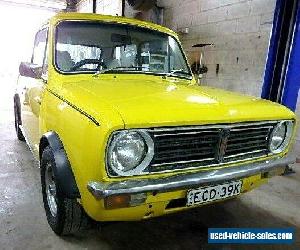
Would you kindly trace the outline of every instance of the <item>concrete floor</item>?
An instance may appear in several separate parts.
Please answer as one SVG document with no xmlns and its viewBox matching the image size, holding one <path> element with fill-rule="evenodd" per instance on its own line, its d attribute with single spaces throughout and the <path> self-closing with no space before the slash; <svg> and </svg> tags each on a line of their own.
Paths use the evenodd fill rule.
<svg viewBox="0 0 300 250">
<path fill-rule="evenodd" d="M 296 174 L 288 176 L 273 178 L 270 183 L 235 200 L 196 209 L 186 212 L 142 222 L 120 223 L 108 224 L 101 230 L 96 228 L 76 237 L 59 238 L 52 232 L 47 224 L 42 203 L 42 199 L 40 189 L 39 170 L 27 146 L 16 139 L 13 123 L 12 101 L 13 85 L 12 80 L 2 78 L 0 86 L 0 249 L 286 249 L 300 249 L 300 166 L 295 166 Z M 210 227 L 296 227 L 296 243 L 292 246 L 219 246 L 207 245 L 207 230 Z"/>
</svg>

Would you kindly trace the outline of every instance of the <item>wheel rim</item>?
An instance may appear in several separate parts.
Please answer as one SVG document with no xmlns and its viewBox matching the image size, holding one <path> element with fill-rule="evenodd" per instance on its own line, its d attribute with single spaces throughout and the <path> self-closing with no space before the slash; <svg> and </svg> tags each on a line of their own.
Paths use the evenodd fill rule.
<svg viewBox="0 0 300 250">
<path fill-rule="evenodd" d="M 52 163 L 47 163 L 46 167 L 45 176 L 45 183 L 47 200 L 48 206 L 51 213 L 53 217 L 56 217 L 57 213 L 57 199 L 56 186 L 53 171 L 51 164 Z"/>
</svg>

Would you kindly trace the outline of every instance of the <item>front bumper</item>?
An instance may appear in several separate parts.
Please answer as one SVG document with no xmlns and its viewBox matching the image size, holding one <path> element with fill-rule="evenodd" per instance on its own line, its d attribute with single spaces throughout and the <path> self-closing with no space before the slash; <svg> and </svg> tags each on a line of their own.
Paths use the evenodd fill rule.
<svg viewBox="0 0 300 250">
<path fill-rule="evenodd" d="M 245 178 L 254 175 L 267 173 L 284 167 L 295 162 L 295 157 L 289 156 L 282 158 L 277 158 L 253 163 L 238 165 L 240 166 L 222 168 L 222 169 L 202 171 L 202 172 L 184 174 L 180 174 L 169 177 L 152 179 L 142 179 L 138 178 L 133 180 L 107 182 L 89 182 L 87 186 L 88 189 L 96 199 L 101 199 L 116 195 L 129 194 L 134 194 L 150 192 L 155 192 L 162 193 L 172 191 L 194 188 L 201 186 L 205 186 L 224 182 L 232 180 Z"/>
</svg>

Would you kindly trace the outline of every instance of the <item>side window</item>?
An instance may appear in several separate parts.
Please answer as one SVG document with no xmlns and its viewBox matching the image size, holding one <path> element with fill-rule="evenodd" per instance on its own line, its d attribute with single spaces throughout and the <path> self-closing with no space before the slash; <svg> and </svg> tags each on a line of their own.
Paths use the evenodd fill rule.
<svg viewBox="0 0 300 250">
<path fill-rule="evenodd" d="M 47 41 L 47 29 L 43 29 L 37 33 L 35 38 L 33 54 L 32 59 L 32 63 L 35 64 L 40 67 L 43 67 L 44 60 L 46 47 Z"/>
<path fill-rule="evenodd" d="M 186 72 L 189 72 L 189 70 L 186 63 L 185 64 L 185 59 L 183 55 L 183 53 L 181 53 L 181 50 L 178 43 L 176 42 L 174 38 L 170 37 L 169 38 L 169 42 L 170 60 L 170 70 L 182 70 Z"/>
</svg>

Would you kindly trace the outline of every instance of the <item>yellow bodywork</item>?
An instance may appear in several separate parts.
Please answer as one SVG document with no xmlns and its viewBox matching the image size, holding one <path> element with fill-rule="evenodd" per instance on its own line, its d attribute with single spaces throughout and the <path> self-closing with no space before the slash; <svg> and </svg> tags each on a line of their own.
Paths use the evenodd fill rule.
<svg viewBox="0 0 300 250">
<path fill-rule="evenodd" d="M 94 219 L 100 221 L 129 220 L 137 220 L 154 216 L 159 216 L 187 208 L 173 209 L 165 209 L 168 202 L 173 199 L 185 198 L 187 190 L 174 191 L 155 195 L 149 193 L 145 204 L 135 207 L 108 210 L 104 208 L 103 200 L 98 200 L 87 190 L 87 182 L 92 181 L 110 182 L 136 178 L 134 177 L 111 178 L 106 174 L 105 159 L 106 146 L 110 135 L 114 131 L 126 128 L 148 128 L 152 127 L 234 123 L 249 121 L 260 121 L 290 119 L 295 119 L 295 115 L 283 106 L 263 100 L 205 86 L 199 86 L 194 79 L 189 80 L 141 74 L 104 74 L 94 78 L 91 74 L 64 75 L 58 72 L 53 65 L 55 25 L 62 20 L 97 20 L 105 22 L 127 23 L 161 31 L 170 34 L 177 39 L 177 35 L 169 29 L 156 25 L 132 19 L 91 14 L 65 13 L 53 17 L 47 25 L 49 29 L 48 40 L 48 77 L 46 85 L 41 81 L 36 80 L 36 90 L 42 101 L 41 106 L 36 108 L 37 118 L 32 118 L 33 123 L 38 121 L 39 131 L 29 130 L 25 133 L 34 133 L 33 140 L 29 142 L 34 152 L 38 155 L 38 143 L 42 135 L 49 131 L 55 131 L 59 136 L 63 144 L 72 168 L 81 196 L 81 203 L 87 213 Z M 267 180 L 260 175 L 256 175 L 243 180 L 243 192 L 249 191 Z M 171 176 L 179 172 L 175 171 L 171 173 L 156 174 L 145 176 L 139 176 L 139 178 L 154 178 Z M 93 117 L 99 126 L 71 106 L 73 105 Z M 206 171 L 197 169 L 188 172 Z M 230 167 L 234 164 L 221 167 Z"/>
</svg>

